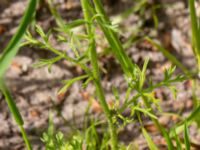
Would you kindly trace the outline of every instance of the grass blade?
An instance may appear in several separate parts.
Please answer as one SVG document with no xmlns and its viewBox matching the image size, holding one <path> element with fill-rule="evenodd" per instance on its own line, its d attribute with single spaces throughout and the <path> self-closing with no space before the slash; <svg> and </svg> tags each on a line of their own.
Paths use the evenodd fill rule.
<svg viewBox="0 0 200 150">
<path fill-rule="evenodd" d="M 160 150 L 158 148 L 152 140 L 152 139 L 145 129 L 143 128 L 142 127 L 142 131 L 145 138 L 147 142 L 150 149 L 151 150 Z"/>
<path fill-rule="evenodd" d="M 32 147 L 29 141 L 26 133 L 23 127 L 23 120 L 17 107 L 16 104 L 13 99 L 9 90 L 4 83 L 4 81 L 3 77 L 12 60 L 17 53 L 20 46 L 20 42 L 28 26 L 31 21 L 33 15 L 36 9 L 37 0 L 31 0 L 28 6 L 20 24 L 17 32 L 12 38 L 5 49 L 4 49 L 3 53 L 0 58 L 0 89 L 5 97 L 7 103 L 10 111 L 14 118 L 16 122 L 19 127 L 26 145 L 28 150 L 32 150 Z"/>
<path fill-rule="evenodd" d="M 165 49 L 160 45 L 148 37 L 145 38 L 145 39 L 158 49 L 158 50 L 162 52 L 165 57 L 169 59 L 172 63 L 179 67 L 186 75 L 189 75 L 190 73 L 186 67 L 179 61 L 178 61 L 176 57 L 175 57 L 171 54 Z"/>
<path fill-rule="evenodd" d="M 0 58 L 0 77 L 2 77 L 9 66 L 13 58 L 17 53 L 20 45 L 20 42 L 28 26 L 32 19 L 32 17 L 34 13 L 36 8 L 37 0 L 31 0 L 29 3 L 29 4 L 24 16 L 23 17 L 18 29 L 17 33 L 13 36 L 11 40 L 7 46 L 4 50 L 2 56 Z"/>
<path fill-rule="evenodd" d="M 195 51 L 198 55 L 199 57 L 200 53 L 200 41 L 199 43 L 200 39 L 200 35 L 198 34 L 199 32 L 198 21 L 196 13 L 195 4 L 194 0 L 189 0 L 190 15 L 192 28 L 192 37 L 194 49 L 197 51 Z"/>
<path fill-rule="evenodd" d="M 182 150 L 182 145 L 181 147 L 182 144 L 180 140 L 180 139 L 176 133 L 177 132 L 173 129 L 172 131 L 175 136 L 176 144 L 176 149 L 178 150 Z"/>
<path fill-rule="evenodd" d="M 24 123 L 22 118 L 16 105 L 16 104 L 13 99 L 9 90 L 6 86 L 3 80 L 3 77 L 0 81 L 0 89 L 5 97 L 5 99 L 9 108 L 9 109 L 11 112 L 15 120 L 18 125 L 23 125 Z"/>
<path fill-rule="evenodd" d="M 190 125 L 191 125 L 194 120 L 198 117 L 199 117 L 200 113 L 200 106 L 198 106 L 186 119 L 188 127 Z M 175 129 L 176 134 L 177 134 L 181 133 L 184 129 L 184 123 L 186 122 L 181 122 L 178 126 L 174 127 Z M 174 137 L 175 136 L 172 131 L 170 134 L 170 137 Z"/>
<path fill-rule="evenodd" d="M 187 121 L 185 121 L 184 126 L 184 138 L 185 148 L 186 150 L 190 150 L 190 146 L 189 133 L 188 128 Z"/>
<path fill-rule="evenodd" d="M 147 67 L 149 60 L 149 58 L 145 59 L 145 60 L 141 73 L 140 78 L 139 82 L 140 80 L 139 85 L 139 90 L 141 91 L 143 87 L 144 83 L 146 79 L 146 73 Z"/>
<path fill-rule="evenodd" d="M 92 15 L 90 9 L 91 11 L 90 2 L 87 0 L 81 0 L 81 3 L 85 20 L 89 23 L 87 25 L 86 23 L 87 33 L 90 38 L 89 39 L 89 44 L 88 49 L 92 66 L 93 67 L 92 72 L 93 76 L 93 80 L 96 88 L 97 94 L 99 98 L 100 103 L 107 118 L 109 126 L 111 138 L 111 144 L 112 150 L 117 150 L 118 148 L 117 136 L 117 132 L 116 127 L 113 121 L 112 114 L 106 101 L 105 93 L 101 84 L 101 81 L 99 68 L 98 61 L 98 57 L 96 49 L 95 34 L 94 29 L 91 23 L 92 21 L 93 13 Z"/>
<path fill-rule="evenodd" d="M 160 125 L 161 126 L 159 126 L 165 139 L 167 143 L 168 150 L 173 150 L 174 148 L 171 138 L 170 138 L 168 133 L 165 128 Z"/>
<path fill-rule="evenodd" d="M 195 3 L 195 1 L 193 0 L 189 0 L 190 17 L 191 21 L 192 31 L 192 43 L 194 55 L 195 55 L 197 60 L 198 66 L 198 73 L 200 70 L 200 34 L 199 21 L 196 14 Z"/>
<path fill-rule="evenodd" d="M 29 141 L 26 133 L 23 127 L 24 122 L 23 121 L 22 117 L 16 105 L 16 103 L 15 103 L 9 90 L 5 84 L 3 78 L 0 78 L 0 89 L 3 94 L 5 97 L 6 102 L 11 113 L 16 122 L 20 129 L 21 133 L 26 145 L 28 150 L 32 150 L 32 147 Z"/>
<path fill-rule="evenodd" d="M 135 66 L 132 62 L 131 60 L 125 52 L 123 48 L 123 46 L 119 40 L 119 39 L 115 31 L 114 26 L 112 29 L 112 25 L 107 15 L 106 14 L 101 2 L 98 0 L 93 0 L 95 7 L 96 12 L 98 17 L 96 17 L 96 19 L 99 25 L 104 33 L 105 36 L 108 42 L 112 48 L 113 52 L 117 58 L 120 63 L 121 66 L 126 75 L 131 76 L 134 72 Z"/>
<path fill-rule="evenodd" d="M 60 15 L 57 11 L 55 7 L 54 8 L 53 0 L 47 0 L 47 1 L 50 11 L 54 18 L 58 26 L 62 28 L 63 27 L 64 29 L 65 23 Z"/>
</svg>

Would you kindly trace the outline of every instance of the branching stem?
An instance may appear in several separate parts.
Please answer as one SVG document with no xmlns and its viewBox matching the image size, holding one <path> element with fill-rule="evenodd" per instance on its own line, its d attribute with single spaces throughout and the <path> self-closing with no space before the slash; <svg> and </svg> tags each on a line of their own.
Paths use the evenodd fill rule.
<svg viewBox="0 0 200 150">
<path fill-rule="evenodd" d="M 105 114 L 108 121 L 110 132 L 112 145 L 112 150 L 117 150 L 117 134 L 115 125 L 112 118 L 113 117 L 111 112 L 109 108 L 105 98 L 105 94 L 102 87 L 100 77 L 100 73 L 98 63 L 98 59 L 96 49 L 95 36 L 94 29 L 91 22 L 92 20 L 92 16 L 90 13 L 90 4 L 88 0 L 81 0 L 82 7 L 84 15 L 85 21 L 88 22 L 90 22 L 86 25 L 87 29 L 87 32 L 90 38 L 89 43 L 89 50 L 90 58 L 93 69 L 93 78 L 96 89 L 96 90 L 98 93 L 99 100 L 102 108 Z"/>
</svg>

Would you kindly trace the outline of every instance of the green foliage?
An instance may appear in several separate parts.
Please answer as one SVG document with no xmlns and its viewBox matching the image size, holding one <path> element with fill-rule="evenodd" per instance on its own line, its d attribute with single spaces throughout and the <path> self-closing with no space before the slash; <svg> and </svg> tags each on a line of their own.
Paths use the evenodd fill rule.
<svg viewBox="0 0 200 150">
<path fill-rule="evenodd" d="M 176 133 L 175 129 L 174 131 L 173 129 L 173 134 L 175 135 L 176 147 L 177 150 L 182 150 L 182 144 L 180 140 L 180 139 Z"/>
<path fill-rule="evenodd" d="M 0 69 L 1 67 L 0 74 L 1 79 L 2 77 L 9 66 L 13 58 L 17 53 L 19 48 L 20 42 L 26 30 L 26 29 L 31 21 L 34 13 L 35 11 L 36 6 L 37 2 L 36 0 L 30 0 L 30 2 L 26 11 L 24 17 L 23 17 L 16 34 L 12 38 L 8 45 L 7 46 L 4 50 L 2 56 L 0 58 Z"/>
<path fill-rule="evenodd" d="M 122 126 L 125 126 L 130 123 L 134 122 L 133 117 L 136 115 L 142 125 L 141 113 L 150 118 L 155 122 L 166 139 L 166 140 L 170 148 L 174 146 L 168 136 L 168 134 L 165 130 L 159 123 L 152 107 L 154 104 L 158 110 L 162 111 L 159 104 L 159 100 L 154 97 L 153 92 L 155 89 L 164 86 L 171 88 L 176 96 L 176 90 L 173 90 L 173 84 L 177 82 L 181 82 L 185 80 L 185 77 L 181 75 L 173 76 L 174 70 L 175 72 L 175 67 L 171 67 L 165 70 L 163 80 L 157 83 L 153 83 L 149 78 L 149 82 L 146 78 L 146 73 L 149 60 L 150 59 L 146 59 L 142 68 L 141 69 L 135 64 L 133 64 L 134 68 L 134 75 L 128 76 L 125 71 L 125 77 L 128 86 L 125 99 L 123 105 L 119 107 L 119 92 L 117 88 L 113 88 L 113 92 L 116 99 L 116 103 L 113 108 L 109 108 L 105 100 L 105 95 L 102 88 L 100 81 L 100 72 L 98 68 L 97 55 L 95 51 L 96 44 L 95 41 L 92 23 L 88 24 L 85 24 L 89 35 L 85 35 L 90 37 L 88 45 L 87 53 L 82 52 L 87 55 L 85 56 L 91 64 L 93 68 L 92 70 L 85 65 L 83 59 L 79 59 L 67 56 L 65 52 L 58 50 L 51 46 L 43 30 L 38 26 L 36 27 L 37 31 L 42 38 L 41 41 L 34 39 L 29 33 L 27 34 L 25 44 L 33 45 L 34 46 L 38 46 L 43 49 L 53 52 L 56 56 L 50 59 L 43 59 L 38 63 L 33 66 L 37 67 L 41 67 L 46 65 L 50 67 L 53 64 L 60 60 L 64 59 L 76 65 L 80 65 L 83 70 L 85 70 L 86 74 L 73 78 L 64 82 L 64 87 L 60 91 L 60 93 L 66 92 L 66 91 L 74 82 L 87 79 L 86 83 L 87 82 L 93 81 L 96 87 L 100 102 L 108 119 L 110 130 L 109 136 L 115 135 L 114 136 L 111 143 L 107 141 L 106 143 L 112 146 L 115 144 L 116 147 L 123 149 L 123 147 L 120 143 L 116 144 L 117 139 L 116 125 L 121 126 L 118 122 L 117 118 L 121 119 L 123 122 Z M 92 147 L 95 145 L 99 145 L 97 132 L 93 132 L 95 131 L 93 127 L 89 128 L 93 133 L 94 141 L 87 146 Z M 122 114 L 126 108 L 131 108 L 131 117 L 124 117 Z M 53 138 L 45 135 L 45 140 L 43 136 L 43 140 L 46 144 L 49 139 Z M 88 136 L 83 137 L 82 141 L 86 140 L 91 141 L 90 136 L 86 135 Z M 130 98 L 130 93 L 135 92 L 137 93 Z M 143 99 L 145 106 L 138 100 Z M 91 22 L 90 18 L 88 18 L 87 22 Z M 104 145 L 101 145 L 102 149 L 105 149 Z M 77 56 L 74 51 L 74 57 L 78 57 Z M 63 30 L 58 28 L 58 32 Z M 145 135 L 147 139 L 147 134 L 145 134 Z M 85 132 L 88 134 L 89 132 Z M 78 54 L 82 55 L 81 53 Z"/>
<path fill-rule="evenodd" d="M 53 121 L 53 117 L 51 113 L 50 112 L 49 120 L 49 124 L 48 131 L 43 133 L 43 135 L 41 139 L 44 143 L 45 145 L 45 149 L 48 150 L 73 150 L 77 149 L 78 150 L 82 150 L 82 139 L 81 135 L 78 134 L 73 136 L 71 140 L 67 141 L 66 140 L 63 133 L 61 132 L 55 132 L 55 129 Z"/>
<path fill-rule="evenodd" d="M 147 142 L 150 149 L 151 150 L 158 150 L 157 146 L 155 145 L 150 136 L 144 128 L 142 128 L 142 131 L 145 138 Z"/>
<path fill-rule="evenodd" d="M 192 44 L 194 52 L 194 54 L 196 57 L 198 64 L 198 72 L 200 69 L 200 33 L 199 18 L 197 18 L 196 10 L 195 5 L 195 0 L 189 0 L 190 16 L 191 20 L 192 34 Z"/>
<path fill-rule="evenodd" d="M 172 92 L 175 99 L 177 91 L 174 86 L 175 83 L 184 81 L 186 77 L 182 75 L 173 76 L 176 68 L 172 66 L 164 71 L 164 79 L 156 83 L 146 77 L 149 59 L 145 59 L 143 66 L 141 68 L 136 64 L 131 61 L 124 48 L 124 44 L 119 39 L 118 34 L 119 30 L 116 24 L 112 23 L 106 13 L 100 0 L 93 0 L 93 4 L 88 0 L 81 0 L 81 4 L 84 16 L 84 19 L 79 19 L 66 23 L 61 17 L 54 6 L 52 0 L 48 0 L 49 8 L 58 26 L 45 33 L 44 30 L 38 25 L 35 26 L 35 31 L 40 37 L 40 39 L 35 39 L 29 31 L 25 36 L 25 40 L 22 44 L 23 46 L 28 45 L 38 47 L 43 50 L 48 51 L 55 55 L 51 58 L 38 60 L 40 61 L 32 66 L 37 67 L 47 66 L 51 72 L 51 66 L 59 61 L 64 60 L 75 66 L 79 66 L 83 70 L 84 74 L 62 82 L 65 84 L 60 90 L 58 94 L 65 93 L 71 85 L 78 81 L 83 81 L 83 87 L 85 87 L 91 82 L 93 83 L 96 89 L 96 95 L 106 118 L 106 127 L 103 135 L 97 131 L 96 127 L 100 123 L 90 122 L 92 124 L 83 132 L 78 131 L 71 136 L 73 137 L 66 137 L 62 132 L 56 132 L 53 122 L 53 118 L 50 114 L 48 131 L 43 134 L 42 140 L 44 143 L 47 150 L 80 150 L 84 149 L 89 150 L 119 150 L 117 149 L 124 150 L 139 149 L 131 142 L 127 147 L 118 141 L 118 129 L 127 125 L 128 124 L 138 121 L 142 127 L 141 130 L 147 142 L 150 149 L 154 150 L 158 149 L 148 133 L 143 127 L 143 116 L 150 118 L 158 129 L 165 139 L 169 150 L 175 149 L 171 137 L 175 138 L 177 148 L 182 149 L 180 140 L 177 134 L 183 131 L 184 133 L 185 144 L 187 149 L 190 149 L 190 144 L 188 131 L 188 127 L 195 119 L 199 113 L 199 106 L 186 120 L 187 123 L 183 122 L 173 128 L 169 133 L 158 121 L 157 113 L 162 112 L 159 99 L 155 98 L 154 93 L 155 89 L 162 87 L 168 87 Z M 113 93 L 116 99 L 113 106 L 109 106 L 106 100 L 105 93 L 101 81 L 101 72 L 98 61 L 99 53 L 97 53 L 97 42 L 98 38 L 96 34 L 96 30 L 99 26 L 109 45 L 112 54 L 113 54 L 123 70 L 123 75 L 127 84 L 126 95 L 122 101 L 122 105 L 120 105 L 121 100 L 119 90 L 113 86 Z M 9 66 L 4 64 L 11 61 L 11 60 L 17 52 L 18 44 L 27 26 L 23 26 L 24 30 L 19 30 L 20 33 L 16 40 L 12 43 L 9 49 L 5 51 L 0 59 L 0 66 L 3 65 L 3 70 L 0 71 L 0 75 L 5 73 L 5 69 Z M 144 38 L 148 41 L 164 54 L 166 58 L 172 61 L 176 65 L 183 70 L 186 75 L 190 74 L 183 64 L 182 64 L 171 54 L 161 46 L 149 38 Z M 19 125 L 23 125 L 23 121 L 17 108 L 14 102 L 12 101 L 8 101 L 9 107 Z M 66 50 L 60 50 L 54 47 L 51 43 L 50 38 L 52 35 L 56 35 L 58 43 L 68 43 L 68 46 Z M 5 96 L 9 100 L 12 98 L 3 83 L 0 87 Z M 139 7 L 143 7 L 147 4 L 147 0 L 143 0 L 133 9 L 130 11 L 140 11 Z M 131 109 L 131 113 L 130 116 L 123 116 L 123 112 L 127 109 Z M 158 27 L 158 21 L 154 10 L 154 18 L 155 26 Z M 80 29 L 80 33 L 77 33 L 75 29 Z M 24 137 L 25 133 L 22 127 L 22 133 Z M 24 142 L 28 143 L 26 137 Z M 24 22 L 26 23 L 30 22 L 30 20 Z M 29 20 L 31 17 L 29 13 Z M 194 43 L 197 44 L 196 39 Z"/>
<path fill-rule="evenodd" d="M 63 81 L 64 85 L 65 83 L 64 87 L 63 87 L 59 90 L 58 94 L 65 93 L 72 84 L 77 81 L 82 80 L 89 77 L 87 76 L 89 75 L 81 75 L 83 76 L 79 76 L 70 80 Z"/>
<path fill-rule="evenodd" d="M 185 122 L 184 125 L 184 141 L 186 148 L 186 150 L 190 150 L 190 145 L 189 134 L 187 122 Z"/>
<path fill-rule="evenodd" d="M 158 49 L 158 50 L 162 52 L 165 57 L 169 59 L 172 63 L 180 68 L 186 75 L 190 75 L 190 73 L 186 67 L 174 56 L 167 50 L 157 43 L 148 37 L 145 37 L 145 39 Z"/>
<path fill-rule="evenodd" d="M 5 84 L 2 78 L 0 81 L 0 89 L 3 94 L 5 97 L 5 99 L 8 105 L 9 109 L 11 112 L 16 122 L 19 126 L 22 126 L 24 123 L 19 111 L 14 100 L 13 99 L 9 90 Z"/>
<path fill-rule="evenodd" d="M 99 123 L 94 121 L 90 121 L 91 125 L 87 128 L 85 132 L 81 133 L 82 132 L 77 131 L 71 136 L 67 138 L 61 131 L 57 132 L 55 131 L 55 127 L 53 122 L 53 118 L 52 114 L 50 114 L 49 121 L 49 126 L 47 132 L 44 132 L 42 138 L 40 139 L 44 142 L 46 150 L 80 150 L 84 149 L 89 150 L 108 150 L 109 148 L 109 134 L 106 133 L 108 132 L 103 133 L 103 138 L 100 139 L 99 134 L 97 131 L 96 126 L 100 124 Z"/>
<path fill-rule="evenodd" d="M 183 130 L 184 132 L 185 126 L 185 120 L 187 122 L 187 126 L 191 125 L 194 121 L 195 121 L 196 117 L 197 119 L 200 113 L 200 106 L 199 106 L 194 110 L 193 111 L 184 121 L 183 121 L 178 124 L 176 124 L 174 128 L 175 132 L 173 132 L 173 129 L 170 133 L 170 136 L 173 137 L 175 136 L 174 133 L 178 134 L 182 132 Z"/>
<path fill-rule="evenodd" d="M 23 17 L 18 29 L 16 33 L 12 38 L 6 47 L 1 55 L 0 60 L 0 89 L 3 94 L 4 95 L 10 111 L 14 118 L 16 122 L 19 127 L 26 145 L 28 150 L 31 150 L 32 148 L 25 131 L 23 127 L 23 120 L 16 105 L 16 104 L 13 99 L 10 92 L 5 83 L 4 79 L 4 75 L 7 69 L 11 63 L 12 59 L 14 58 L 17 53 L 19 49 L 21 40 L 27 28 L 31 21 L 36 9 L 37 0 L 30 0 L 29 4 Z"/>
<path fill-rule="evenodd" d="M 104 33 L 105 36 L 112 49 L 112 51 L 115 55 L 121 66 L 126 75 L 130 77 L 135 75 L 135 67 L 134 63 L 132 63 L 130 59 L 126 53 L 125 52 L 123 48 L 123 46 L 120 41 L 119 42 L 118 36 L 115 31 L 115 29 L 112 25 L 100 1 L 98 0 L 94 0 L 94 2 L 96 13 L 96 19 L 98 24 L 101 28 Z"/>
</svg>

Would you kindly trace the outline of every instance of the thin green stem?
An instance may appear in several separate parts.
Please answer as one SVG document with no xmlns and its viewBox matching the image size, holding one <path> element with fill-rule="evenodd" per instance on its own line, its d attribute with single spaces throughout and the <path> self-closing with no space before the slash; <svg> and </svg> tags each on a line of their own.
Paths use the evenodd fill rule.
<svg viewBox="0 0 200 150">
<path fill-rule="evenodd" d="M 119 39 L 116 33 L 112 29 L 107 26 L 109 26 L 111 27 L 112 25 L 107 15 L 106 14 L 102 4 L 99 0 L 93 0 L 95 7 L 96 13 L 100 16 L 96 18 L 97 21 L 105 35 L 107 40 L 112 48 L 113 52 L 117 58 L 120 63 L 121 66 L 126 75 L 131 76 L 133 75 L 135 65 L 133 64 L 128 56 L 125 52 L 123 48 L 123 46 L 119 40 Z"/>
<path fill-rule="evenodd" d="M 15 120 L 17 124 L 18 126 L 19 124 L 19 126 L 24 124 L 24 123 L 18 108 L 17 108 L 16 104 L 13 99 L 9 90 L 6 85 L 5 86 L 4 80 L 2 77 L 0 80 L 0 90 L 5 97 L 5 99 L 9 108 L 9 109 Z"/>
<path fill-rule="evenodd" d="M 72 58 L 68 56 L 64 53 L 54 48 L 49 44 L 51 43 L 46 43 L 46 48 L 49 50 L 62 58 L 63 58 L 68 61 L 73 63 L 81 67 L 86 73 L 91 74 L 91 73 L 88 67 L 85 65 L 79 62 L 79 61 Z"/>
<path fill-rule="evenodd" d="M 195 1 L 193 0 L 189 0 L 190 16 L 191 20 L 192 32 L 192 43 L 194 51 L 194 53 L 196 57 L 198 64 L 198 71 L 200 71 L 200 31 L 199 22 L 197 18 L 195 6 Z"/>
<path fill-rule="evenodd" d="M 168 147 L 169 145 L 168 150 L 173 150 L 173 144 L 172 144 L 169 136 L 166 132 L 164 128 L 162 126 L 157 119 L 153 118 L 151 118 L 153 122 L 156 126 L 158 129 L 162 134 L 165 138 L 167 143 L 168 142 L 169 142 L 168 145 Z M 149 110 L 150 108 L 150 113 L 154 114 L 153 110 L 152 109 L 151 105 L 148 101 L 146 97 L 142 95 L 142 98 L 144 103 Z"/>
<path fill-rule="evenodd" d="M 37 0 L 30 0 L 29 4 L 25 13 L 20 24 L 18 29 L 16 33 L 12 38 L 4 50 L 2 56 L 0 58 L 0 77 L 4 77 L 2 76 L 6 73 L 5 72 L 9 66 L 12 60 L 15 56 L 17 53 L 19 49 L 21 40 L 24 34 L 25 33 L 28 26 L 31 21 L 36 9 Z"/>
<path fill-rule="evenodd" d="M 96 89 L 97 93 L 98 91 L 98 95 L 100 102 L 100 103 L 108 121 L 110 132 L 112 145 L 112 150 L 117 150 L 117 134 L 115 125 L 113 121 L 111 112 L 106 101 L 105 96 L 102 85 L 101 84 L 100 77 L 100 73 L 98 63 L 98 59 L 96 50 L 95 35 L 94 30 L 91 23 L 92 19 L 92 15 L 90 13 L 90 4 L 88 0 L 81 0 L 82 7 L 84 15 L 85 21 L 90 23 L 86 24 L 87 30 L 87 32 L 90 38 L 89 43 L 89 51 L 91 62 L 93 69 L 93 74 L 94 82 Z"/>
<path fill-rule="evenodd" d="M 32 147 L 30 141 L 29 141 L 27 136 L 26 131 L 25 131 L 23 126 L 19 126 L 21 133 L 25 143 L 28 150 L 32 150 Z"/>
<path fill-rule="evenodd" d="M 177 66 L 183 71 L 185 75 L 190 76 L 191 76 L 191 73 L 190 72 L 178 59 L 167 50 L 157 43 L 150 38 L 149 37 L 145 37 L 145 41 L 146 40 L 152 44 L 154 46 L 160 51 L 162 52 L 164 56 L 170 60 L 173 64 Z"/>
<path fill-rule="evenodd" d="M 5 97 L 5 101 L 6 99 L 7 104 L 12 115 L 20 129 L 22 135 L 25 143 L 28 150 L 32 150 L 32 148 L 27 136 L 25 131 L 23 127 L 24 121 L 23 123 L 23 119 L 20 113 L 18 108 L 17 107 L 15 102 L 12 97 L 10 92 L 4 82 L 4 80 L 2 77 L 0 80 L 0 90 L 3 94 Z"/>
<path fill-rule="evenodd" d="M 29 4 L 23 17 L 16 34 L 13 36 L 9 43 L 4 50 L 3 53 L 0 58 L 0 90 L 3 94 L 4 96 L 10 111 L 12 115 L 20 129 L 24 140 L 28 150 L 32 150 L 31 145 L 30 143 L 23 127 L 24 122 L 14 100 L 13 99 L 9 90 L 5 84 L 4 81 L 4 75 L 12 60 L 17 53 L 19 49 L 21 40 L 27 28 L 31 21 L 36 9 L 37 1 L 38 0 L 30 0 Z"/>
<path fill-rule="evenodd" d="M 128 56 L 125 52 L 121 43 L 118 38 L 116 33 L 112 29 L 107 27 L 107 26 L 111 26 L 110 20 L 106 14 L 102 4 L 100 1 L 101 0 L 93 0 L 95 7 L 96 13 L 100 16 L 96 19 L 98 23 L 102 29 L 109 43 L 113 50 L 113 51 L 121 65 L 123 70 L 128 77 L 129 77 L 129 74 L 134 80 L 135 76 L 134 75 L 135 71 L 135 67 L 138 67 L 134 64 L 133 64 Z M 168 138 L 165 131 L 164 130 L 157 120 L 152 118 L 153 121 L 161 132 L 166 138 Z M 143 97 L 143 99 L 147 108 L 151 108 L 151 106 L 149 102 L 145 99 L 144 98 L 146 97 Z M 125 107 L 122 107 L 122 111 L 124 108 Z M 168 139 L 167 141 L 169 141 Z M 137 96 L 136 97 L 137 99 Z"/>
</svg>

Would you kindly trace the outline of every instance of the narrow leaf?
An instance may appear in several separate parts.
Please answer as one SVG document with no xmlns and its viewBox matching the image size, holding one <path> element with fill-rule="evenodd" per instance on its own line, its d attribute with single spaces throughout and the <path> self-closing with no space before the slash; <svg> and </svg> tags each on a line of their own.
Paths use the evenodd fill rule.
<svg viewBox="0 0 200 150">
<path fill-rule="evenodd" d="M 188 126 L 192 124 L 192 122 L 197 118 L 195 117 L 199 117 L 200 113 L 200 106 L 199 106 L 186 118 L 187 124 Z M 177 126 L 175 128 L 176 133 L 178 134 L 184 130 L 184 124 L 185 122 L 184 121 L 182 122 Z M 170 134 L 170 137 L 174 137 L 175 136 L 172 131 Z"/>
<path fill-rule="evenodd" d="M 177 134 L 176 135 L 176 130 L 175 132 L 174 128 L 172 132 L 174 133 L 176 142 L 176 149 L 178 150 L 182 150 L 182 145 L 181 147 L 182 144 Z"/>
<path fill-rule="evenodd" d="M 77 81 L 84 79 L 88 77 L 88 75 L 81 75 L 83 76 L 79 76 L 69 80 L 65 81 L 64 80 L 65 84 L 64 87 L 59 90 L 58 94 L 65 93 L 72 84 Z"/>
<path fill-rule="evenodd" d="M 149 58 L 145 59 L 145 60 L 142 70 L 140 77 L 139 86 L 139 90 L 142 90 L 142 88 L 144 84 L 146 77 L 146 71 L 149 60 Z"/>
<path fill-rule="evenodd" d="M 11 40 L 7 46 L 4 50 L 2 56 L 0 58 L 0 77 L 2 77 L 9 66 L 13 58 L 17 53 L 19 48 L 20 42 L 28 26 L 32 19 L 32 17 L 34 13 L 36 8 L 37 0 L 31 0 L 23 18 L 18 29 L 17 33 L 13 36 Z"/>
<path fill-rule="evenodd" d="M 177 58 L 170 53 L 168 53 L 170 52 L 162 47 L 162 46 L 155 42 L 151 39 L 148 37 L 145 38 L 145 39 L 158 49 L 158 50 L 162 52 L 165 57 L 166 57 L 173 63 L 177 66 L 187 75 L 189 75 L 189 72 L 187 68 L 179 61 L 178 60 Z"/>
<path fill-rule="evenodd" d="M 150 136 L 144 128 L 142 128 L 142 131 L 145 138 L 147 142 L 150 149 L 151 150 L 159 150 L 157 146 L 155 144 Z"/>
<path fill-rule="evenodd" d="M 190 150 L 190 146 L 189 133 L 188 128 L 187 121 L 185 121 L 184 128 L 184 141 L 186 150 Z"/>
<path fill-rule="evenodd" d="M 12 113 L 13 117 L 18 125 L 21 126 L 24 124 L 23 120 L 17 107 L 16 104 L 13 99 L 10 92 L 5 84 L 3 80 L 3 78 L 1 78 L 0 81 L 0 89 L 5 97 L 5 99 L 9 108 L 10 112 Z"/>
</svg>

